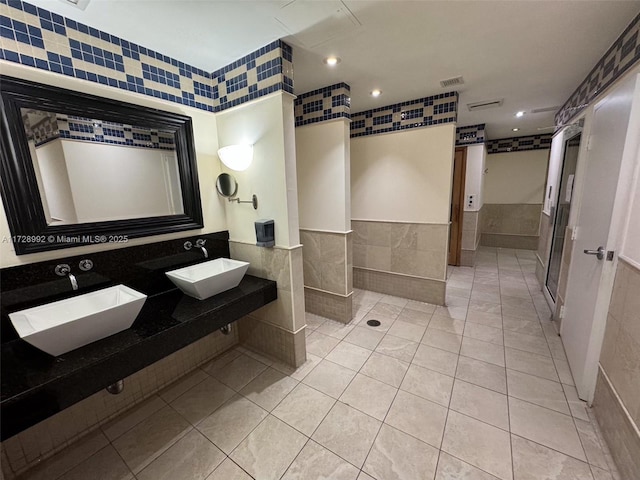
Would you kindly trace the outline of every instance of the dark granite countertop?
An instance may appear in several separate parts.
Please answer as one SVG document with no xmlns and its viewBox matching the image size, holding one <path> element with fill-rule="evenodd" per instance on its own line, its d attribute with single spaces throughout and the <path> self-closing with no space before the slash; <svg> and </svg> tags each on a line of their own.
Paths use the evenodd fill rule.
<svg viewBox="0 0 640 480">
<path fill-rule="evenodd" d="M 237 287 L 202 301 L 189 297 L 174 289 L 148 297 L 140 313 L 131 328 L 58 357 L 53 357 L 36 349 L 19 338 L 1 345 L 1 435 L 3 440 L 25 429 L 182 348 L 276 299 L 276 282 L 246 275 Z"/>
</svg>

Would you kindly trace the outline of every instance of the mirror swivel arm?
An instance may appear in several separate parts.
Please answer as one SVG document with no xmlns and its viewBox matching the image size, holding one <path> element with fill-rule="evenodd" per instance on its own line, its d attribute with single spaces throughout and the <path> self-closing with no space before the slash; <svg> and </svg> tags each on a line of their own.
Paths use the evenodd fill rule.
<svg viewBox="0 0 640 480">
<path fill-rule="evenodd" d="M 237 198 L 228 198 L 229 203 L 230 202 L 235 202 L 239 204 L 243 203 L 247 203 L 252 204 L 254 209 L 258 209 L 258 201 L 257 197 L 254 193 L 252 196 L 252 200 L 243 201 L 236 197 Z"/>
</svg>

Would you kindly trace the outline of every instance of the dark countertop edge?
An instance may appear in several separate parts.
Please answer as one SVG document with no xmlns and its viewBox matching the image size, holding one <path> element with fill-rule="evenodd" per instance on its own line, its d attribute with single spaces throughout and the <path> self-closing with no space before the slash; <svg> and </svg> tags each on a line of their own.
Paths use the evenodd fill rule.
<svg viewBox="0 0 640 480">
<path fill-rule="evenodd" d="M 200 312 L 191 319 L 181 321 L 174 325 L 95 361 L 87 365 L 25 390 L 18 394 L 4 400 L 0 403 L 2 418 L 1 441 L 10 437 L 90 396 L 116 381 L 131 375 L 227 325 L 258 309 L 277 298 L 276 282 L 246 275 L 247 281 L 255 283 L 259 280 L 263 285 L 254 287 L 249 293 L 237 294 L 242 285 L 219 295 L 234 296 L 220 305 L 215 296 L 207 300 L 216 301 L 216 305 L 206 312 Z M 176 294 L 174 290 L 162 295 Z"/>
</svg>

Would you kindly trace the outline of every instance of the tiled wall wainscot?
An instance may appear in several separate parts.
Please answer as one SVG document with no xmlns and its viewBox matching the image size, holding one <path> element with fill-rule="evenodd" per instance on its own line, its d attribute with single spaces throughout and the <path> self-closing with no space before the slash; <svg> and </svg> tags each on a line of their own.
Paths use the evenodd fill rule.
<svg viewBox="0 0 640 480">
<path fill-rule="evenodd" d="M 418 99 L 382 107 L 367 111 L 352 114 L 351 137 L 356 137 L 386 133 L 415 128 L 420 128 L 458 121 L 457 120 L 458 92 L 448 92 L 443 94 Z"/>
<path fill-rule="evenodd" d="M 303 247 L 303 262 L 305 293 L 305 305 L 306 311 L 325 317 L 347 323 L 352 319 L 352 301 L 353 291 L 352 236 L 351 232 L 342 233 L 300 229 L 300 236 Z"/>
<path fill-rule="evenodd" d="M 301 94 L 296 98 L 294 111 L 295 115 L 295 123 L 296 127 L 330 120 L 338 118 L 350 119 L 350 86 L 344 83 L 340 83 Z"/>
<path fill-rule="evenodd" d="M 632 21 L 604 55 L 555 116 L 555 125 L 562 125 L 568 123 L 572 117 L 578 114 L 585 108 L 605 89 L 612 84 L 640 60 L 640 13 Z"/>
<path fill-rule="evenodd" d="M 352 220 L 353 238 L 354 287 L 371 290 L 430 303 L 443 305 L 445 300 L 448 229 L 447 224 L 425 224 Z"/>
<path fill-rule="evenodd" d="M 465 126 L 456 128 L 456 146 L 461 146 L 475 144 L 485 143 L 486 139 L 485 124 L 479 124 L 477 125 Z"/>
<path fill-rule="evenodd" d="M 488 155 L 489 154 L 511 152 L 531 150 L 549 149 L 551 145 L 552 137 L 551 133 L 545 135 L 525 136 L 519 137 L 489 140 L 486 143 Z"/>
<path fill-rule="evenodd" d="M 481 224 L 482 208 L 478 211 L 464 211 L 463 215 L 462 232 L 462 244 L 460 262 L 460 266 L 474 266 L 475 262 L 476 251 L 480 243 L 481 235 Z"/>
<path fill-rule="evenodd" d="M 481 238 L 481 245 L 485 246 L 537 250 L 539 239 L 540 216 L 542 205 L 534 204 L 484 204 L 482 217 Z"/>
<path fill-rule="evenodd" d="M 8 61 L 137 93 L 213 112 L 220 111 L 280 90 L 293 94 L 292 48 L 279 39 L 215 72 L 210 73 L 175 59 L 20 0 L 1 0 L 0 5 L 0 61 Z"/>
<path fill-rule="evenodd" d="M 600 368 L 593 405 L 596 417 L 623 479 L 640 479 L 640 437 L 639 433 L 640 423 L 640 312 L 640 269 L 619 256 L 614 285 L 610 303 L 604 339 L 600 359 Z"/>
<path fill-rule="evenodd" d="M 279 360 L 295 367 L 300 366 L 306 359 L 305 334 L 305 312 L 303 285 L 303 255 L 301 246 L 288 249 L 280 247 L 266 248 L 236 241 L 229 241 L 231 258 L 249 262 L 248 274 L 277 281 L 278 299 L 238 321 L 240 343 L 246 347 Z"/>
<path fill-rule="evenodd" d="M 24 471 L 34 468 L 33 475 L 37 478 L 51 478 L 63 472 L 40 471 L 38 465 L 42 461 L 82 438 L 89 433 L 102 427 L 107 428 L 110 420 L 141 402 L 171 383 L 232 347 L 238 343 L 238 330 L 232 327 L 232 335 L 224 335 L 218 331 L 205 337 L 124 379 L 124 390 L 119 395 L 112 395 L 103 390 L 20 433 L 2 442 L 2 473 L 7 480 L 13 479 Z M 54 468 L 69 469 L 74 465 L 66 465 L 63 457 Z"/>
</svg>

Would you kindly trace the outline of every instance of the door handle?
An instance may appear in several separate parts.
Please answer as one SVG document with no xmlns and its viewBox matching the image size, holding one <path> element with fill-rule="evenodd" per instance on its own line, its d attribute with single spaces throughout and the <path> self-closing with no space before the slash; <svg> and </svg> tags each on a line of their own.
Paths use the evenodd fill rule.
<svg viewBox="0 0 640 480">
<path fill-rule="evenodd" d="M 604 256 L 605 250 L 603 246 L 599 246 L 597 250 L 588 250 L 586 248 L 583 252 L 588 255 L 594 255 L 596 256 L 598 260 L 600 260 L 604 259 Z"/>
</svg>

